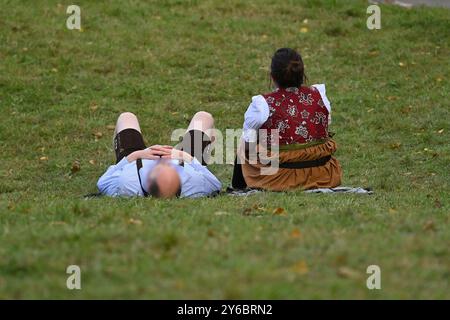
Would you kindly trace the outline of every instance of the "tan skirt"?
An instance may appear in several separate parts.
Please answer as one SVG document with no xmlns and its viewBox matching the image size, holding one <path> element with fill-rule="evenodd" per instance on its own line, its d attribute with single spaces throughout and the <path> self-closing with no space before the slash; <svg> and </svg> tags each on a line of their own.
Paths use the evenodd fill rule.
<svg viewBox="0 0 450 320">
<path fill-rule="evenodd" d="M 336 158 L 332 157 L 325 165 L 316 167 L 297 169 L 279 168 L 273 175 L 261 175 L 261 169 L 270 165 L 264 165 L 259 162 L 255 164 L 242 161 L 242 172 L 248 187 L 255 188 L 259 188 L 272 191 L 282 191 L 300 188 L 301 189 L 328 188 L 339 186 L 341 183 L 342 172 L 340 164 Z M 335 141 L 330 139 L 321 144 L 295 150 L 283 151 L 279 151 L 279 163 L 292 162 L 298 162 L 314 160 L 334 154 L 337 148 Z M 237 154 L 242 158 L 242 151 Z M 270 154 L 272 158 L 276 154 Z"/>
</svg>

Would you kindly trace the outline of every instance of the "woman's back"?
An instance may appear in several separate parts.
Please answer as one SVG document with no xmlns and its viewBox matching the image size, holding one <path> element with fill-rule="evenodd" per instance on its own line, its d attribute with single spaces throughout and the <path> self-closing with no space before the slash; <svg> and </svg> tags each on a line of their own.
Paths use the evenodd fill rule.
<svg viewBox="0 0 450 320">
<path fill-rule="evenodd" d="M 266 122 L 259 129 L 267 129 L 267 141 L 270 143 L 275 143 L 270 134 L 270 130 L 277 130 L 279 137 L 278 143 L 282 145 L 299 143 L 299 144 L 311 142 L 317 140 L 328 138 L 328 120 L 329 112 L 326 107 L 318 90 L 314 87 L 301 86 L 300 88 L 280 88 L 270 93 L 263 95 L 269 107 L 269 116 Z"/>
</svg>

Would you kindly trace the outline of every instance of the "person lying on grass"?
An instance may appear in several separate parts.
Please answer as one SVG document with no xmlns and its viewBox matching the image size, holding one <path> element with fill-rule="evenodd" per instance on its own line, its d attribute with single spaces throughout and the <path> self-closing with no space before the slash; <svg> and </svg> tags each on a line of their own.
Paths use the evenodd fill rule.
<svg viewBox="0 0 450 320">
<path fill-rule="evenodd" d="M 181 150 L 167 145 L 154 145 L 146 148 L 137 117 L 132 113 L 127 112 L 121 114 L 117 121 L 114 137 L 114 147 L 116 158 L 116 164 L 109 167 L 105 173 L 98 179 L 97 187 L 102 194 L 110 196 L 150 196 L 163 198 L 182 197 L 196 197 L 207 196 L 220 191 L 221 187 L 220 181 L 206 168 L 204 156 L 208 153 L 206 149 L 214 141 L 213 130 L 214 120 L 210 113 L 204 112 L 199 112 L 194 115 L 180 146 Z"/>
<path fill-rule="evenodd" d="M 332 156 L 336 150 L 336 144 L 329 135 L 328 130 L 331 108 L 330 104 L 325 94 L 325 85 L 314 85 L 310 87 L 304 85 L 306 78 L 304 71 L 304 65 L 300 54 L 289 48 L 281 48 L 273 55 L 271 63 L 271 79 L 274 83 L 276 88 L 273 92 L 261 95 L 254 96 L 246 113 L 243 127 L 244 131 L 234 170 L 232 182 L 232 187 L 236 189 L 255 188 L 277 191 L 281 191 L 298 188 L 306 189 L 323 188 L 332 188 L 340 185 L 342 172 L 338 160 Z M 259 156 L 253 163 L 249 154 L 261 153 L 261 150 L 267 150 L 268 158 L 278 157 L 279 169 L 272 174 L 262 174 L 262 169 L 268 167 L 271 163 L 264 163 Z M 279 149 L 272 148 L 275 144 Z M 270 153 L 271 148 L 275 151 Z"/>
</svg>

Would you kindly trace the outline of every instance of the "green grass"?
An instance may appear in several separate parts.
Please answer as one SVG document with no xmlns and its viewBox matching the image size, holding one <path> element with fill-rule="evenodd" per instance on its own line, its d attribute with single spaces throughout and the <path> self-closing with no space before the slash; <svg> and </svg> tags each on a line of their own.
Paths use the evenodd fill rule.
<svg viewBox="0 0 450 320">
<path fill-rule="evenodd" d="M 450 11 L 443 9 L 382 6 L 382 30 L 370 31 L 366 28 L 366 1 L 194 1 L 80 1 L 83 33 L 65 29 L 67 1 L 0 1 L 0 142 L 1 149 L 0 184 L 0 298 L 387 298 L 450 298 L 450 274 L 449 179 Z M 172 129 L 186 126 L 191 116 L 201 108 L 214 114 L 219 129 L 239 128 L 251 97 L 268 90 L 268 64 L 275 49 L 284 46 L 297 47 L 302 53 L 310 83 L 326 83 L 328 96 L 333 104 L 332 130 L 339 145 L 338 157 L 344 170 L 343 185 L 372 186 L 376 193 L 372 196 L 342 195 L 307 195 L 300 192 L 264 193 L 245 198 L 221 197 L 201 200 L 108 199 L 82 200 L 83 193 L 94 192 L 97 179 L 113 160 L 110 127 L 122 110 L 137 113 L 148 143 L 169 143 Z M 82 291 L 67 290 L 65 268 L 74 263 L 82 269 Z M 373 263 L 382 267 L 382 290 L 367 290 L 365 269 Z M 227 186 L 231 176 L 232 165 L 213 165 L 212 170 Z M 71 175 L 71 164 L 80 160 L 81 170 Z M 286 215 L 271 214 L 278 207 L 285 209 Z M 104 134 L 99 140 L 93 136 L 96 132 Z"/>
</svg>

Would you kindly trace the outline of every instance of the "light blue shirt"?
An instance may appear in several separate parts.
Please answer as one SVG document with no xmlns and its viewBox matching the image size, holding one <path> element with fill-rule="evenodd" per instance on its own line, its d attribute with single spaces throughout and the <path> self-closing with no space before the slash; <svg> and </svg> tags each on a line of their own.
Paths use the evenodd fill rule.
<svg viewBox="0 0 450 320">
<path fill-rule="evenodd" d="M 137 173 L 136 161 L 129 162 L 125 156 L 120 162 L 115 165 L 110 166 L 97 182 L 97 186 L 100 192 L 106 195 L 115 197 L 118 196 L 144 196 L 142 191 Z M 185 162 L 184 166 L 180 166 L 177 160 L 171 160 L 180 177 L 182 186 L 181 191 L 181 197 L 188 197 L 192 198 L 206 196 L 221 190 L 221 183 L 206 167 L 201 165 L 198 160 L 194 158 L 190 163 Z M 142 159 L 143 167 L 139 170 L 144 190 L 148 191 L 147 178 L 149 173 L 156 164 L 157 160 L 150 160 Z"/>
</svg>

